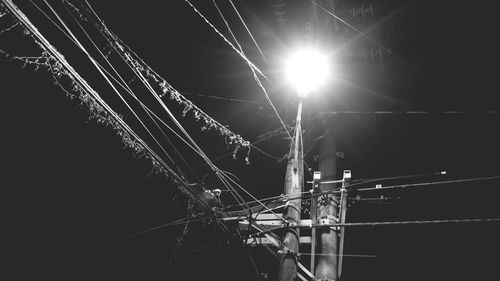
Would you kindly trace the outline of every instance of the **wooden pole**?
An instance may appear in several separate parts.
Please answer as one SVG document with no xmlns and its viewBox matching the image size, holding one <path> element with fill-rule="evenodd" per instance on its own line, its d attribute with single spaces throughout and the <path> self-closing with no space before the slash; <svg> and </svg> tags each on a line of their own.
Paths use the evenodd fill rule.
<svg viewBox="0 0 500 281">
<path fill-rule="evenodd" d="M 284 219 L 287 220 L 290 226 L 294 226 L 300 224 L 301 206 L 301 201 L 300 197 L 303 189 L 303 157 L 302 134 L 301 124 L 302 98 L 299 102 L 294 139 L 290 150 L 286 173 L 284 189 L 284 194 L 290 198 L 298 197 L 299 199 L 289 200 L 285 209 Z M 285 228 L 282 239 L 282 246 L 279 252 L 280 255 L 278 281 L 294 281 L 297 275 L 297 267 L 299 247 L 299 232 L 298 228 Z"/>
<path fill-rule="evenodd" d="M 338 236 L 337 229 L 331 228 L 318 229 L 319 241 L 318 240 L 319 252 L 318 263 L 316 268 L 315 275 L 317 279 L 326 280 L 338 280 L 337 266 L 338 244 Z M 328 122 L 326 126 L 330 132 L 322 139 L 319 150 L 319 169 L 321 173 L 322 181 L 326 181 L 337 180 L 336 137 L 336 126 L 335 122 Z M 333 223 L 338 214 L 338 200 L 335 194 L 319 196 L 317 204 L 317 220 L 321 223 Z M 320 184 L 320 192 L 332 191 L 336 186 L 335 183 Z"/>
</svg>

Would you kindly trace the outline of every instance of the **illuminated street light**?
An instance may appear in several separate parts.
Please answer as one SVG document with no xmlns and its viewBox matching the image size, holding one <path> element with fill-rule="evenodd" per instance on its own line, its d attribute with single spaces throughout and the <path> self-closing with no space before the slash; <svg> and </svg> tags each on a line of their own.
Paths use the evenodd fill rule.
<svg viewBox="0 0 500 281">
<path fill-rule="evenodd" d="M 329 74 L 329 70 L 327 57 L 319 53 L 312 50 L 305 50 L 295 53 L 288 61 L 286 67 L 286 71 L 288 79 L 295 89 L 299 98 L 296 122 L 294 135 L 291 141 L 290 151 L 285 178 L 285 195 L 289 198 L 297 198 L 287 203 L 288 207 L 284 213 L 283 218 L 289 222 L 299 223 L 301 212 L 301 196 L 304 189 L 304 164 L 301 119 L 303 100 L 309 93 L 315 90 L 324 83 Z M 281 258 L 278 280 L 292 280 L 295 276 L 290 275 L 290 272 L 296 272 L 296 256 L 292 255 L 285 255 Z M 299 252 L 299 241 L 296 231 L 286 228 L 284 231 L 282 242 L 283 247 L 294 253 Z"/>
<path fill-rule="evenodd" d="M 314 50 L 302 50 L 293 54 L 288 61 L 286 67 L 286 72 L 289 80 L 294 86 L 297 92 L 298 96 L 302 98 L 307 96 L 312 91 L 316 89 L 325 82 L 329 75 L 328 57 Z"/>
</svg>

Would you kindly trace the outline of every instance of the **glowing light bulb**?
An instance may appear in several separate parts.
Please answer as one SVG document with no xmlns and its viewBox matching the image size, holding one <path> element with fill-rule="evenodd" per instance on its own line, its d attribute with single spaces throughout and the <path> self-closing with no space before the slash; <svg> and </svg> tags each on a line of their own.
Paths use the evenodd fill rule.
<svg viewBox="0 0 500 281">
<path fill-rule="evenodd" d="M 287 64 L 286 69 L 288 79 L 295 87 L 299 96 L 304 97 L 308 95 L 312 91 L 316 89 L 324 83 L 329 75 L 329 65 L 327 57 L 313 50 L 303 50 L 297 52 L 293 55 L 292 55 Z"/>
</svg>

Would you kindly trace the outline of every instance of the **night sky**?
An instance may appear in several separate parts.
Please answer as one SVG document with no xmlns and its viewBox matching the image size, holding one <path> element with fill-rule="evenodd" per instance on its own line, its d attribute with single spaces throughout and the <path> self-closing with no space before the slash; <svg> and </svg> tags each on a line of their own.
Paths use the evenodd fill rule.
<svg viewBox="0 0 500 281">
<path fill-rule="evenodd" d="M 51 279 L 62 280 L 258 280 L 248 252 L 252 255 L 258 271 L 275 278 L 277 262 L 267 251 L 258 248 L 246 249 L 211 225 L 193 224 L 185 237 L 176 259 L 172 260 L 175 244 L 183 226 L 165 228 L 127 239 L 120 239 L 130 234 L 182 218 L 186 215 L 186 201 L 169 179 L 152 174 L 150 160 L 135 157 L 111 128 L 90 119 L 88 110 L 77 99 L 71 99 L 57 86 L 49 73 L 2 57 L 0 61 L 0 91 L 2 98 L 2 181 L 4 213 L 3 265 L 11 280 Z M 374 1 L 376 16 L 372 18 L 354 18 L 346 16 L 345 20 L 394 54 L 385 54 L 383 58 L 348 56 L 380 47 L 343 25 L 340 32 L 316 37 L 316 42 L 336 56 L 337 77 L 306 100 L 303 116 L 304 142 L 307 165 L 315 171 L 319 137 L 324 133 L 327 120 L 335 117 L 339 123 L 337 139 L 339 150 L 345 154 L 341 168 L 352 170 L 353 179 L 370 179 L 448 171 L 446 176 L 428 176 L 410 180 L 386 182 L 392 184 L 499 176 L 500 140 L 500 101 L 496 74 L 495 23 L 492 4 L 458 1 L 437 4 L 432 1 Z M 208 114 L 249 141 L 258 141 L 261 135 L 281 126 L 245 62 L 183 0 L 171 1 L 89 1 L 106 25 L 174 87 Z M 496 280 L 497 255 L 500 249 L 500 224 L 496 222 L 360 227 L 347 228 L 345 254 L 377 257 L 345 257 L 342 280 Z M 499 218 L 498 189 L 499 179 L 360 194 L 365 198 L 390 198 L 386 201 L 354 202 L 349 210 L 347 220 L 354 222 L 489 218 Z M 312 11 L 310 1 L 287 1 L 287 23 L 279 24 L 271 1 L 242 1 L 234 1 L 266 57 L 262 58 L 227 1 L 217 1 L 250 60 L 263 69 L 273 82 L 263 81 L 270 97 L 285 122 L 293 123 L 297 101 L 290 86 L 284 83 L 281 68 L 283 56 L 304 40 L 303 27 Z M 233 160 L 222 137 L 212 132 L 200 132 L 200 125 L 189 116 L 181 117 L 179 108 L 165 98 L 167 104 L 206 153 L 220 168 L 236 175 L 243 186 L 258 199 L 282 194 L 286 164 L 253 149 L 250 153 L 251 165 L 245 165 L 243 150 Z M 113 94 L 79 50 L 28 1 L 14 1 L 67 59 L 104 96 Z M 0 50 L 18 56 L 37 56 L 41 53 L 18 26 L 0 36 Z M 289 140 L 282 134 L 258 142 L 256 146 L 274 157 L 281 158 L 289 150 Z M 216 188 L 216 181 L 202 161 L 186 151 L 181 150 L 196 172 L 189 174 L 195 182 L 201 178 L 210 189 Z M 229 35 L 212 1 L 191 1 L 222 33 Z M 59 1 L 50 1 L 83 42 L 91 46 Z M 340 7 L 352 7 L 367 2 L 343 0 Z M 0 31 L 10 26 L 6 15 L 0 19 Z M 51 11 L 40 1 L 35 1 L 46 13 Z M 138 91 L 145 90 L 132 80 Z M 127 112 L 123 105 L 116 110 Z M 426 113 L 402 114 L 409 111 Z"/>
</svg>

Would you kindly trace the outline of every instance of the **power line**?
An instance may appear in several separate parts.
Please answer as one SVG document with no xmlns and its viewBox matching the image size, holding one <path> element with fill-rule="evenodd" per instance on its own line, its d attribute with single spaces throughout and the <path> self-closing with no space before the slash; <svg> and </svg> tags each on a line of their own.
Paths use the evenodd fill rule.
<svg viewBox="0 0 500 281">
<path fill-rule="evenodd" d="M 355 227 L 378 226 L 401 225 L 412 225 L 435 224 L 464 223 L 494 222 L 500 222 L 500 218 L 478 218 L 476 219 L 455 219 L 433 220 L 423 220 L 401 221 L 370 222 L 358 222 L 346 223 L 324 224 L 297 225 L 284 225 L 277 227 L 272 228 L 249 235 L 248 234 L 248 238 L 254 238 L 259 237 L 265 234 L 285 228 L 319 228 L 342 227 Z"/>
<path fill-rule="evenodd" d="M 420 187 L 434 185 L 449 184 L 467 182 L 481 181 L 490 180 L 500 179 L 500 176 L 493 176 L 489 177 L 472 178 L 453 180 L 429 182 L 410 184 L 405 184 L 389 186 L 375 187 L 356 189 L 352 188 L 358 186 L 365 184 L 363 182 L 355 183 L 348 185 L 348 192 L 356 191 L 367 191 L 380 190 L 400 188 L 415 187 Z M 305 195 L 298 197 L 287 198 L 282 200 L 284 202 L 291 201 L 289 200 L 307 199 L 321 196 L 329 194 L 339 194 L 342 192 L 338 189 L 333 190 L 321 192 L 315 194 L 311 194 Z M 306 192 L 301 192 L 304 194 L 311 193 L 308 191 L 304 191 Z"/>
<path fill-rule="evenodd" d="M 200 97 L 210 98 L 211 99 L 222 100 L 230 102 L 235 102 L 252 104 L 257 105 L 265 105 L 265 103 L 256 101 L 247 100 L 230 98 L 218 96 L 208 95 L 196 93 L 189 92 L 183 91 L 179 91 L 181 94 L 186 95 L 192 95 Z"/>
<path fill-rule="evenodd" d="M 218 35 L 222 37 L 224 41 L 230 45 L 244 60 L 253 70 L 258 72 L 260 75 L 266 79 L 268 79 L 258 67 L 254 64 L 239 50 L 209 21 L 208 20 L 189 0 L 185 0 L 186 3 L 203 19 Z"/>
<path fill-rule="evenodd" d="M 408 111 L 390 111 L 380 110 L 378 111 L 323 111 L 318 113 L 321 115 L 364 115 L 362 114 L 371 115 L 391 115 L 389 114 L 398 115 L 465 115 L 486 114 L 500 114 L 500 110 L 492 110 L 470 111 L 455 110 L 433 111 L 426 110 Z"/>
<path fill-rule="evenodd" d="M 264 60 L 264 61 L 268 62 L 267 58 L 266 57 L 259 46 L 251 32 L 240 14 L 237 9 L 232 0 L 229 0 L 230 3 L 241 21 L 245 28 L 251 38 L 253 42 L 256 46 L 258 50 L 262 56 Z"/>
<path fill-rule="evenodd" d="M 206 220 L 212 218 L 210 217 L 204 217 L 200 218 L 190 219 L 184 218 L 168 223 L 145 229 L 137 232 L 132 233 L 128 235 L 119 238 L 114 242 L 117 242 L 125 240 L 136 237 L 140 235 L 146 234 L 151 232 L 169 227 L 174 226 L 185 224 L 188 222 L 191 223 Z"/>
<path fill-rule="evenodd" d="M 0 35 L 1 35 L 6 32 L 7 32 L 16 27 L 19 23 L 20 22 L 17 22 L 15 23 L 9 27 L 0 31 Z"/>
<path fill-rule="evenodd" d="M 235 46 L 211 23 L 210 23 L 206 17 L 201 14 L 189 0 L 184 1 L 189 4 L 199 16 L 203 18 L 206 23 L 218 34 L 241 56 L 246 61 L 252 72 L 256 82 L 263 92 L 268 102 L 273 109 L 278 118 L 280 122 L 287 132 L 289 137 L 291 138 L 293 144 L 293 138 L 286 129 L 286 126 L 280 115 L 271 100 L 265 88 L 259 78 L 257 74 L 258 72 L 262 76 L 269 81 L 269 79 L 252 63 L 248 59 L 241 50 L 237 50 Z M 226 24 L 228 22 L 224 20 Z M 226 26 L 229 28 L 229 25 Z"/>
<path fill-rule="evenodd" d="M 438 185 L 455 183 L 459 183 L 477 181 L 489 180 L 500 179 L 500 176 L 491 176 L 493 177 L 488 177 L 472 178 L 468 179 L 450 180 L 444 181 L 428 182 L 420 183 L 408 184 L 404 184 L 388 186 L 365 188 L 355 189 L 355 191 L 361 191 L 382 190 L 399 188 L 416 187 L 435 185 Z M 350 188 L 354 185 L 350 185 L 349 188 Z"/>
</svg>

